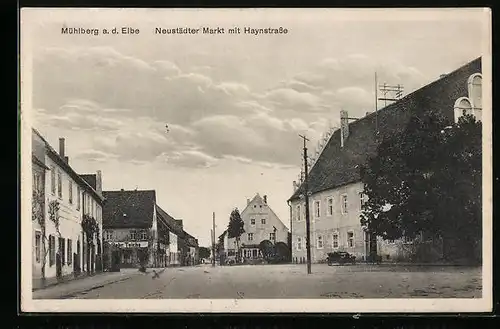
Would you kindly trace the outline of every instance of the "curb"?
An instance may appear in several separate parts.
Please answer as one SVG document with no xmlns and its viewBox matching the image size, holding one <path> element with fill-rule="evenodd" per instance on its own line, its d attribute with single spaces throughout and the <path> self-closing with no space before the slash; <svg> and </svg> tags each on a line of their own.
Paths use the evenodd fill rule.
<svg viewBox="0 0 500 329">
<path fill-rule="evenodd" d="M 142 274 L 146 274 L 147 273 L 142 273 L 138 272 L 140 273 L 132 273 L 129 275 L 125 277 L 114 279 L 110 281 L 105 281 L 105 282 L 93 285 L 87 288 L 83 288 L 75 290 L 72 291 L 68 293 L 64 293 L 55 297 L 50 297 L 32 298 L 35 299 L 39 300 L 50 299 L 67 299 L 75 297 L 75 296 L 80 294 L 89 292 L 93 290 L 101 288 L 108 285 L 125 281 L 130 279 L 133 277 L 138 276 Z"/>
</svg>

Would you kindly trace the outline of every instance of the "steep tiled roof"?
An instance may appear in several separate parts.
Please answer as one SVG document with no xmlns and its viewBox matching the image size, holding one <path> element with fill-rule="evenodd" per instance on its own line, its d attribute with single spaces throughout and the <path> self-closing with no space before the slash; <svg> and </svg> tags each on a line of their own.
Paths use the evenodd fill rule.
<svg viewBox="0 0 500 329">
<path fill-rule="evenodd" d="M 454 103 L 460 97 L 467 96 L 467 81 L 470 75 L 481 71 L 481 58 L 478 58 L 451 73 L 421 88 L 388 106 L 363 118 L 349 124 L 349 134 L 343 148 L 341 147 L 340 130 L 334 132 L 320 156 L 309 173 L 309 192 L 315 193 L 351 183 L 360 181 L 360 166 L 365 164 L 370 157 L 376 154 L 377 146 L 385 136 L 393 135 L 404 130 L 411 117 L 421 115 L 426 111 L 440 112 L 448 120 L 453 121 L 454 109 Z M 301 185 L 288 201 L 297 200 L 303 192 L 305 186 Z M 375 132 L 378 125 L 379 135 Z"/>
<path fill-rule="evenodd" d="M 178 236 L 182 234 L 182 228 L 177 224 L 175 219 L 171 216 L 159 206 L 158 205 L 156 206 L 157 214 L 160 218 L 165 224 L 169 230 Z"/>
<path fill-rule="evenodd" d="M 81 177 L 91 186 L 95 189 L 96 189 L 96 174 L 80 174 L 80 178 Z"/>
<path fill-rule="evenodd" d="M 151 227 L 154 213 L 154 209 L 156 202 L 156 195 L 154 190 L 135 190 L 131 191 L 104 191 L 103 193 L 106 199 L 103 209 L 103 228 L 147 228 Z"/>
</svg>

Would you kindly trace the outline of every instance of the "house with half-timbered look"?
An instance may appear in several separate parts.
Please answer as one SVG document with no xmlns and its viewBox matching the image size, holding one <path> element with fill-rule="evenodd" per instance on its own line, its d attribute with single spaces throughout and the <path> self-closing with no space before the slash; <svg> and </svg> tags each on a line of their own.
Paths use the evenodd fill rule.
<svg viewBox="0 0 500 329">
<path fill-rule="evenodd" d="M 406 259 L 405 246 L 414 242 L 410 240 L 386 241 L 377 238 L 370 237 L 365 227 L 360 224 L 361 207 L 367 199 L 363 193 L 364 187 L 361 181 L 360 168 L 371 157 L 375 155 L 380 141 L 387 136 L 404 129 L 412 116 L 424 115 L 425 111 L 433 111 L 441 114 L 451 123 L 458 121 L 459 117 L 465 114 L 474 114 L 480 121 L 482 117 L 482 90 L 481 57 L 448 74 L 443 75 L 437 80 L 409 94 L 397 101 L 379 110 L 354 121 L 349 121 L 349 114 L 345 111 L 341 111 L 341 128 L 332 134 L 316 161 L 310 169 L 308 181 L 311 228 L 311 254 L 313 262 L 321 262 L 326 260 L 328 251 L 346 251 L 354 255 L 360 260 L 365 260 L 370 252 L 370 240 L 375 241 L 377 253 L 383 260 Z M 292 261 L 297 262 L 304 262 L 306 258 L 306 235 L 304 185 L 293 181 L 293 194 L 288 201 L 291 208 L 292 238 Z M 434 251 L 439 255 L 443 253 L 442 249 Z"/>
<path fill-rule="evenodd" d="M 32 134 L 32 184 L 33 190 L 32 197 L 33 249 L 32 274 L 34 287 L 42 285 L 48 281 L 62 279 L 67 276 L 75 276 L 85 273 L 91 274 L 102 270 L 101 256 L 102 252 L 102 208 L 104 200 L 102 193 L 102 175 L 99 170 L 94 176 L 94 184 L 90 184 L 70 166 L 64 138 L 59 138 L 59 151 L 55 150 L 43 136 L 34 128 Z"/>
</svg>

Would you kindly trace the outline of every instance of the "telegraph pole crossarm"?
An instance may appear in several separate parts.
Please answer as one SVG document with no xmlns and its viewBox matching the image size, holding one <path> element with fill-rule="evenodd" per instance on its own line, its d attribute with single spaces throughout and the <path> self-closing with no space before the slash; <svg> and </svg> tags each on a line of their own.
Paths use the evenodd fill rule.
<svg viewBox="0 0 500 329">
<path fill-rule="evenodd" d="M 303 147 L 304 155 L 303 153 L 304 161 L 304 179 L 303 186 L 304 190 L 303 191 L 305 200 L 306 234 L 306 242 L 307 264 L 307 274 L 311 274 L 311 259 L 310 236 L 310 223 L 309 204 L 309 200 L 308 177 L 308 169 L 307 142 L 309 139 L 305 136 L 299 135 L 303 140 Z"/>
</svg>

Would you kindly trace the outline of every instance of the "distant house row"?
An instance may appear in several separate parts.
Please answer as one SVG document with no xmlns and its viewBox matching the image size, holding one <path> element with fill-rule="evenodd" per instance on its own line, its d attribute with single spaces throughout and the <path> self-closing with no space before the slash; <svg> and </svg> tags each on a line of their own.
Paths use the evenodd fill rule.
<svg viewBox="0 0 500 329">
<path fill-rule="evenodd" d="M 191 265 L 198 262 L 198 240 L 183 230 L 183 220 L 176 220 L 158 206 L 155 190 L 141 191 L 102 191 L 102 171 L 91 174 L 78 174 L 70 165 L 66 151 L 64 138 L 59 138 L 59 151 L 55 150 L 37 130 L 32 129 L 32 274 L 34 288 L 50 281 L 60 279 L 70 275 L 74 276 L 108 270 L 114 261 L 120 266 L 137 266 L 139 257 L 143 256 L 147 257 L 147 266 Z M 118 251 L 118 259 L 112 257 L 112 250 Z"/>
<path fill-rule="evenodd" d="M 346 251 L 356 256 L 360 260 L 365 260 L 374 251 L 385 260 L 402 259 L 408 258 L 407 247 L 414 242 L 405 238 L 395 241 L 390 241 L 372 237 L 366 227 L 360 225 L 360 216 L 363 204 L 367 201 L 367 196 L 363 194 L 364 186 L 361 180 L 360 167 L 366 163 L 369 157 L 375 155 L 381 139 L 405 128 L 412 116 L 423 116 L 428 110 L 440 113 L 451 123 L 458 121 L 459 117 L 465 114 L 472 114 L 480 121 L 482 117 L 482 90 L 481 57 L 469 63 L 378 111 L 350 123 L 347 111 L 341 111 L 341 128 L 334 132 L 309 172 L 308 187 L 311 223 L 311 254 L 313 262 L 323 262 L 331 251 Z M 303 262 L 306 258 L 306 235 L 304 185 L 293 181 L 293 194 L 288 201 L 290 207 L 292 239 L 292 261 Z M 445 251 L 442 244 L 432 247 L 437 258 L 441 257 Z M 425 240 L 424 236 L 419 237 Z"/>
</svg>

